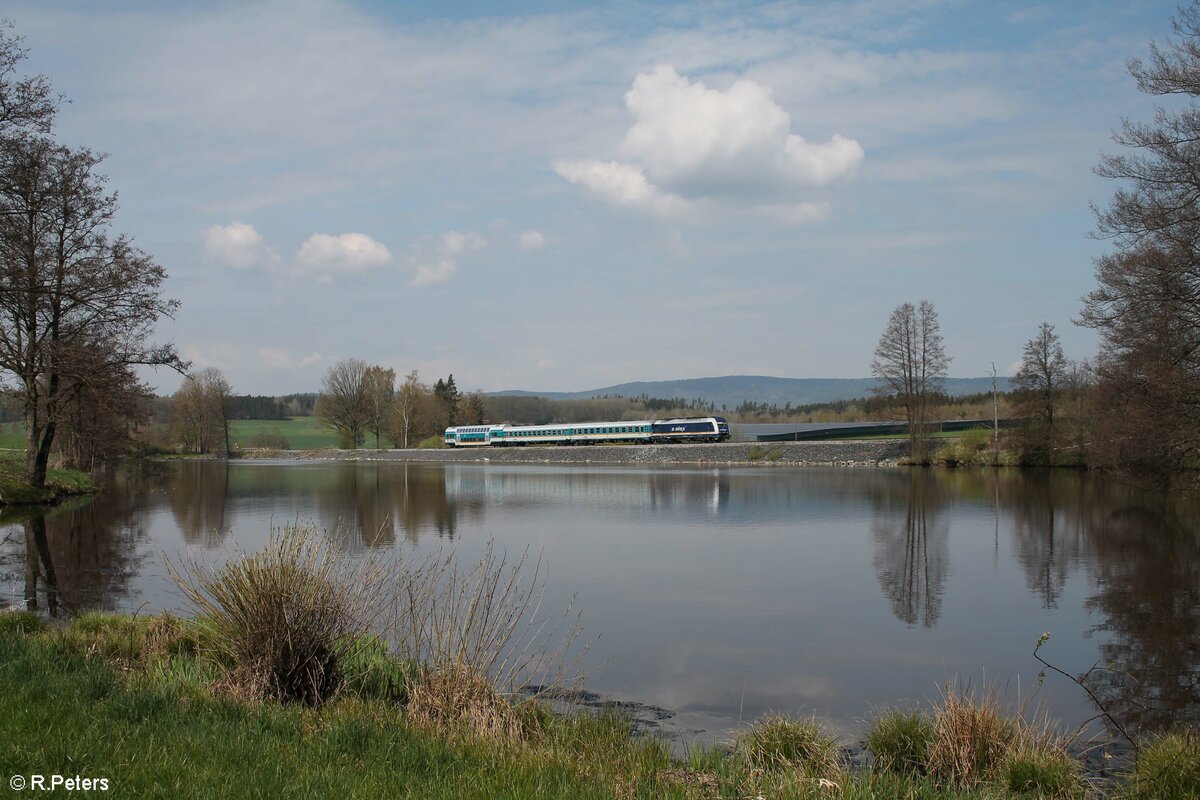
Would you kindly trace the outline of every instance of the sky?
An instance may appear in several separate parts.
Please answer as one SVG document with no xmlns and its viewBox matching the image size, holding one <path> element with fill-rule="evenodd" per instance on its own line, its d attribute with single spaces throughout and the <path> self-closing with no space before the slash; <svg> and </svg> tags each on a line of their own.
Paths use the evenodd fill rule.
<svg viewBox="0 0 1200 800">
<path fill-rule="evenodd" d="M 157 328 L 195 366 L 220 368 L 238 394 L 316 392 L 328 367 L 348 356 L 433 380 L 453 372 L 459 389 L 577 391 L 629 381 L 748 374 L 801 377 L 867 377 L 874 348 L 895 306 L 927 299 L 937 309 L 954 377 L 1011 373 L 1042 320 L 1055 324 L 1069 358 L 1092 357 L 1096 335 L 1073 324 L 1093 280 L 1093 259 L 1112 245 L 1095 239 L 1092 205 L 1104 206 L 1115 187 L 1092 171 L 1123 119 L 1150 120 L 1156 100 L 1138 92 L 1125 64 L 1168 37 L 1175 2 L 966 2 L 962 0 L 856 0 L 784 3 L 403 3 L 314 0 L 211 2 L 16 2 L 3 11 L 30 51 L 23 70 L 46 74 L 67 100 L 56 122 L 60 140 L 109 154 L 103 169 L 121 200 L 114 231 L 128 234 L 169 270 L 164 294 L 182 301 L 180 313 Z M 180 377 L 165 369 L 146 376 L 161 394 L 175 391 Z"/>
</svg>

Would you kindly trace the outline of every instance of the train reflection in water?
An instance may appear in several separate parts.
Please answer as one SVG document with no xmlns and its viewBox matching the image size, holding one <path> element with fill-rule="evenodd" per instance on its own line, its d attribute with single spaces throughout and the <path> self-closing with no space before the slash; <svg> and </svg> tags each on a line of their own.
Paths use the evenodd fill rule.
<svg viewBox="0 0 1200 800">
<path fill-rule="evenodd" d="M 717 470 L 661 470 L 589 469 L 579 471 L 533 467 L 506 466 L 502 471 L 483 466 L 446 468 L 445 475 L 447 497 L 456 502 L 475 500 L 503 507 L 565 506 L 586 509 L 637 514 L 656 509 L 701 512 L 705 515 L 716 515 L 729 508 L 730 486 L 727 475 Z"/>
</svg>

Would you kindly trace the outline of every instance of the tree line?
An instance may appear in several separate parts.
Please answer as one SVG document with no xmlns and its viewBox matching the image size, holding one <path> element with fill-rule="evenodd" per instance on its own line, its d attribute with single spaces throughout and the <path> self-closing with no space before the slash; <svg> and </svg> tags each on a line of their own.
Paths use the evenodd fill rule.
<svg viewBox="0 0 1200 800">
<path fill-rule="evenodd" d="M 1157 108 L 1151 123 L 1124 120 L 1114 139 L 1125 151 L 1103 156 L 1095 172 L 1120 184 L 1108 205 L 1097 210 L 1096 238 L 1110 242 L 1113 250 L 1095 259 L 1096 287 L 1084 297 L 1077 324 L 1099 332 L 1100 349 L 1093 359 L 1077 363 L 1065 357 L 1053 324 L 1042 323 L 1023 349 L 1021 366 L 1013 380 L 1015 413 L 1025 420 L 1016 443 L 1025 459 L 1055 463 L 1068 452 L 1072 460 L 1141 480 L 1166 485 L 1181 476 L 1194 485 L 1200 475 L 1200 146 L 1200 3 L 1194 2 L 1172 20 L 1174 36 L 1164 44 L 1152 43 L 1148 60 L 1132 59 L 1126 65 L 1142 92 L 1173 101 Z M 893 313 L 877 346 L 872 368 L 881 383 L 880 392 L 899 400 L 907 412 L 914 459 L 928 460 L 931 396 L 939 390 L 949 362 L 931 303 L 902 304 Z"/>
</svg>

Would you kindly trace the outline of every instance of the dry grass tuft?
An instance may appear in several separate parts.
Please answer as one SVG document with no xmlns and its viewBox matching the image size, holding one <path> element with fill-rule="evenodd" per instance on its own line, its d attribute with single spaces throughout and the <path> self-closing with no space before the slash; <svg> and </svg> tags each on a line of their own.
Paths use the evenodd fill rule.
<svg viewBox="0 0 1200 800">
<path fill-rule="evenodd" d="M 461 665 L 443 665 L 422 670 L 418 678 L 409 687 L 408 694 L 407 717 L 411 722 L 443 732 L 456 733 L 465 732 L 478 737 L 517 741 L 523 739 L 526 731 L 522 716 L 508 699 L 498 694 L 490 682 L 468 667 Z"/>
<path fill-rule="evenodd" d="M 170 614 L 164 614 L 148 619 L 143 639 L 142 654 L 144 660 L 173 656 L 194 646 L 195 640 L 182 620 Z"/>
<path fill-rule="evenodd" d="M 974 786 L 994 777 L 1007 754 L 1021 744 L 1022 730 L 1018 721 L 1003 714 L 995 692 L 960 691 L 950 685 L 943 689 L 941 700 L 934 710 L 934 727 L 932 739 L 928 747 L 928 770 L 931 775 L 959 786 Z"/>
<path fill-rule="evenodd" d="M 342 559 L 316 527 L 291 525 L 273 531 L 265 549 L 213 566 L 195 561 L 168 564 L 169 573 L 197 614 L 223 661 L 233 666 L 226 680 L 234 694 L 301 701 L 314 706 L 332 697 L 343 683 L 342 665 L 348 650 L 366 632 L 395 575 L 374 562 Z"/>
<path fill-rule="evenodd" d="M 969 789 L 987 783 L 1001 783 L 1018 792 L 1036 791 L 1041 796 L 1058 798 L 1076 797 L 1083 791 L 1083 782 L 1076 763 L 1067 753 L 1067 742 L 1044 717 L 1029 719 L 1022 712 L 1010 717 L 1003 712 L 999 692 L 994 690 L 976 691 L 945 686 L 933 711 L 932 734 L 927 748 L 926 773 L 942 783 Z"/>
<path fill-rule="evenodd" d="M 718 776 L 712 772 L 681 768 L 672 768 L 658 771 L 657 775 L 660 780 L 668 785 L 680 787 L 683 791 L 686 798 L 712 798 L 720 796 L 720 785 Z"/>
</svg>

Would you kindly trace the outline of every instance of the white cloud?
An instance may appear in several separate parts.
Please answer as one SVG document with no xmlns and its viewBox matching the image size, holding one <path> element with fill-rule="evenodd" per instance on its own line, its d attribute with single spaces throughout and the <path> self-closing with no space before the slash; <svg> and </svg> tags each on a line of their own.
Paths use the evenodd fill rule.
<svg viewBox="0 0 1200 800">
<path fill-rule="evenodd" d="M 680 75 L 666 64 L 637 76 L 625 97 L 626 108 L 635 119 L 620 147 L 621 161 L 560 160 L 553 166 L 559 175 L 574 184 L 582 185 L 616 205 L 647 208 L 664 214 L 680 210 L 692 202 L 735 200 L 740 204 L 787 210 L 785 217 L 811 219 L 822 215 L 821 205 L 797 200 L 797 194 L 850 174 L 865 157 L 859 142 L 836 133 L 826 143 L 812 143 L 791 131 L 792 117 L 771 98 L 769 89 L 752 80 L 736 80 L 728 90 L 711 89 Z"/>
<path fill-rule="evenodd" d="M 261 361 L 265 367 L 272 369 L 289 368 L 292 364 L 290 355 L 286 350 L 266 347 L 258 349 L 258 354 Z"/>
<path fill-rule="evenodd" d="M 418 264 L 412 282 L 413 287 L 421 287 L 435 285 L 449 281 L 457 273 L 457 263 L 451 259 L 445 258 L 430 262 Z"/>
<path fill-rule="evenodd" d="M 563 178 L 574 184 L 581 185 L 616 205 L 630 207 L 642 207 L 665 214 L 683 209 L 686 205 L 682 198 L 663 192 L 649 182 L 639 168 L 626 164 L 614 162 L 588 161 L 559 161 L 554 164 L 555 171 Z"/>
<path fill-rule="evenodd" d="M 269 369 L 281 369 L 304 368 L 315 364 L 322 360 L 321 354 L 315 352 L 297 359 L 293 357 L 289 351 L 283 348 L 263 347 L 257 350 L 260 362 Z"/>
<path fill-rule="evenodd" d="M 536 359 L 536 369 L 544 371 L 551 370 L 557 367 L 557 363 L 554 359 L 546 357 Z"/>
<path fill-rule="evenodd" d="M 474 232 L 463 233 L 455 231 L 443 233 L 439 238 L 438 247 L 439 252 L 448 256 L 455 256 L 481 249 L 486 244 L 486 240 L 478 234 Z"/>
<path fill-rule="evenodd" d="M 303 242 L 296 255 L 296 264 L 300 271 L 318 275 L 324 282 L 330 282 L 336 273 L 358 273 L 390 262 L 392 257 L 386 247 L 366 234 L 356 233 L 348 233 L 335 236 L 315 233 Z"/>
<path fill-rule="evenodd" d="M 544 248 L 546 244 L 546 238 L 541 232 L 535 229 L 531 229 L 522 232 L 518 238 L 518 242 L 521 249 L 528 251 L 534 251 Z"/>
<path fill-rule="evenodd" d="M 236 269 L 248 269 L 258 266 L 269 265 L 277 262 L 278 257 L 274 250 L 266 245 L 261 236 L 253 226 L 242 222 L 235 221 L 225 226 L 216 225 L 209 228 L 205 235 L 205 247 L 210 257 Z"/>
<path fill-rule="evenodd" d="M 771 99 L 769 90 L 755 81 L 742 79 L 723 92 L 678 75 L 671 66 L 664 65 L 637 77 L 625 98 L 626 107 L 637 120 L 627 133 L 620 150 L 625 157 L 645 166 L 650 181 L 686 195 L 734 194 L 759 194 L 763 189 L 794 188 L 824 183 L 847 174 L 863 160 L 864 152 L 857 142 L 835 133 L 828 143 L 814 144 L 791 132 L 791 116 Z"/>
<path fill-rule="evenodd" d="M 414 287 L 431 286 L 449 281 L 457 273 L 458 263 L 461 257 L 486 247 L 486 239 L 474 232 L 449 231 L 439 236 L 434 247 L 418 245 L 414 247 L 415 254 L 413 259 L 415 271 L 411 283 Z"/>
</svg>

